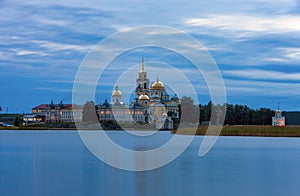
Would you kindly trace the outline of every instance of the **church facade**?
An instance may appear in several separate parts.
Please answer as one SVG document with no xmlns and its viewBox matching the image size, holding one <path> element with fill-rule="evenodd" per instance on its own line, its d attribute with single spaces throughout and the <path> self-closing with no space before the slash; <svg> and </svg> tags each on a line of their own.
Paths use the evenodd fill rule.
<svg viewBox="0 0 300 196">
<path fill-rule="evenodd" d="M 279 102 L 278 104 L 278 108 L 275 113 L 275 115 L 276 116 L 272 117 L 272 126 L 285 126 L 285 117 L 283 117 L 280 109 Z"/>
<path fill-rule="evenodd" d="M 142 62 L 141 69 L 138 74 L 138 78 L 136 79 L 135 96 L 134 100 L 128 105 L 125 105 L 122 101 L 122 93 L 117 84 L 112 94 L 111 100 L 110 104 L 106 99 L 103 104 L 99 105 L 97 111 L 100 122 L 107 121 L 128 122 L 147 123 L 151 123 L 155 124 L 157 129 L 173 129 L 173 119 L 179 119 L 179 112 L 180 102 L 179 97 L 175 94 L 171 97 L 168 93 L 163 83 L 157 77 L 155 82 L 153 82 L 150 87 L 150 81 L 145 70 L 144 59 L 143 57 Z"/>
</svg>

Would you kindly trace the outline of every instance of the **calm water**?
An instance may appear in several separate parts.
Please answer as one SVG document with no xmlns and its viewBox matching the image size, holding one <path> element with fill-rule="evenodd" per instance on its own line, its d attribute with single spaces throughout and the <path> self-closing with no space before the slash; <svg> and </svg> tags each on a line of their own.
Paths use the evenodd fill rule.
<svg viewBox="0 0 300 196">
<path fill-rule="evenodd" d="M 197 157 L 199 147 L 202 137 L 196 137 L 187 151 L 170 164 L 155 170 L 144 172 L 132 172 L 115 169 L 101 162 L 90 153 L 81 141 L 77 131 L 0 131 L 0 196 L 34 195 L 39 196 L 64 196 L 68 195 L 72 196 L 83 195 L 91 196 L 96 195 L 139 195 L 143 196 L 172 195 L 290 195 L 300 195 L 300 138 L 269 138 L 247 137 L 220 137 L 213 149 L 204 157 Z M 169 132 L 160 132 L 144 142 L 147 149 L 153 147 L 172 136 Z M 137 137 L 130 138 L 123 132 L 109 132 L 111 136 L 125 145 L 134 146 Z"/>
</svg>

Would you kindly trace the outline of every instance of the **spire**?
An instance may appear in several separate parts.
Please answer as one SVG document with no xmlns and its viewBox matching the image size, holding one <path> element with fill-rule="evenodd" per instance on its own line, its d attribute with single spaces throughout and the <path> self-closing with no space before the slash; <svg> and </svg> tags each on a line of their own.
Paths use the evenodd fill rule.
<svg viewBox="0 0 300 196">
<path fill-rule="evenodd" d="M 144 72 L 144 57 L 142 57 L 142 63 L 141 72 Z"/>
<path fill-rule="evenodd" d="M 280 105 L 279 101 L 278 103 L 278 108 L 275 113 L 277 117 L 278 116 L 281 116 Z"/>
<path fill-rule="evenodd" d="M 119 90 L 119 87 L 117 83 L 115 86 L 115 90 Z"/>
<path fill-rule="evenodd" d="M 158 74 L 157 73 L 156 82 L 159 82 Z"/>
</svg>

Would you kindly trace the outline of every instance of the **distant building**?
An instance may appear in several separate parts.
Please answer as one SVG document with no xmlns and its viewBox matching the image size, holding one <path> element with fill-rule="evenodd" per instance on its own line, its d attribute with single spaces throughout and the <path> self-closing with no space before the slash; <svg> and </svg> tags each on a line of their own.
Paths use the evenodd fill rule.
<svg viewBox="0 0 300 196">
<path fill-rule="evenodd" d="M 279 102 L 278 104 L 278 108 L 275 113 L 275 115 L 276 116 L 272 117 L 272 126 L 285 126 L 285 117 L 282 116 L 280 109 Z"/>
<path fill-rule="evenodd" d="M 41 115 L 35 115 L 29 114 L 31 115 L 24 115 L 23 118 L 23 122 L 25 125 L 29 124 L 33 124 L 38 123 L 45 122 L 45 116 Z"/>
<path fill-rule="evenodd" d="M 45 120 L 45 122 L 49 123 L 53 123 L 74 122 L 81 122 L 82 120 L 82 114 L 83 106 L 78 105 L 74 104 L 64 104 L 62 101 L 58 104 L 54 104 L 52 100 L 50 104 L 42 104 L 33 108 L 32 109 L 32 115 L 35 116 L 39 116 L 39 117 L 43 116 Z M 31 119 L 30 115 L 28 119 Z"/>
</svg>

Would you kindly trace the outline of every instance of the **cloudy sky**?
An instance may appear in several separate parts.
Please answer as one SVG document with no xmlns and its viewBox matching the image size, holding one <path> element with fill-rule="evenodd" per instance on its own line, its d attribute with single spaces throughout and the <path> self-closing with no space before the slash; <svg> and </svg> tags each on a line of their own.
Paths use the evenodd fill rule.
<svg viewBox="0 0 300 196">
<path fill-rule="evenodd" d="M 162 25 L 178 29 L 190 35 L 203 44 L 217 64 L 224 80 L 228 103 L 246 104 L 253 108 L 268 107 L 276 109 L 278 100 L 283 110 L 291 111 L 300 109 L 299 99 L 300 95 L 300 2 L 293 0 L 257 0 L 247 1 L 235 0 L 193 1 L 189 2 L 176 0 L 156 1 L 123 1 L 105 0 L 97 1 L 89 0 L 83 1 L 75 0 L 45 1 L 35 0 L 0 0 L 0 104 L 5 112 L 6 108 L 11 112 L 30 112 L 31 108 L 41 103 L 58 102 L 62 100 L 67 103 L 72 102 L 72 90 L 77 71 L 82 61 L 91 49 L 100 41 L 110 35 L 126 28 L 142 25 Z M 111 64 L 127 64 L 131 66 L 139 64 L 143 55 L 150 70 L 151 62 L 165 62 L 174 66 L 179 70 L 185 70 L 190 68 L 187 61 L 167 51 L 155 50 L 151 48 L 141 48 L 123 54 Z M 196 86 L 200 103 L 207 103 L 210 98 L 204 82 Z M 105 98 L 109 98 L 112 86 L 107 85 L 97 89 L 96 102 L 102 102 Z M 107 69 L 104 80 L 116 80 L 121 73 Z M 152 73 L 151 80 L 155 80 L 156 76 Z"/>
</svg>

